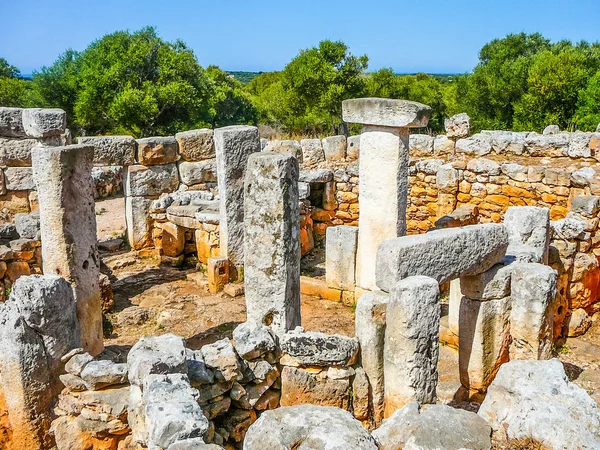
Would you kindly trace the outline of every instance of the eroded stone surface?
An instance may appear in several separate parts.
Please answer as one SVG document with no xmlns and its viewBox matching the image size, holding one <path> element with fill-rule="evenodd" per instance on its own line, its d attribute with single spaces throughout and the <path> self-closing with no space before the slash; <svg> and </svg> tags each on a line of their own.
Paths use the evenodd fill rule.
<svg viewBox="0 0 600 450">
<path fill-rule="evenodd" d="M 94 147 L 94 165 L 110 165 L 127 166 L 135 163 L 135 155 L 137 143 L 133 137 L 129 136 L 84 136 L 77 139 L 78 144 L 91 145 Z"/>
<path fill-rule="evenodd" d="M 400 128 L 411 127 L 423 127 L 427 125 L 431 111 L 430 107 L 421 103 L 402 100 L 375 98 L 362 98 L 346 100 L 342 101 L 343 119 L 345 122 L 379 126 Z"/>
<path fill-rule="evenodd" d="M 349 366 L 355 361 L 359 347 L 357 339 L 339 335 L 328 335 L 318 332 L 306 332 L 294 330 L 280 336 L 280 344 L 282 351 L 293 357 L 297 361 L 301 364 L 313 366 Z"/>
</svg>

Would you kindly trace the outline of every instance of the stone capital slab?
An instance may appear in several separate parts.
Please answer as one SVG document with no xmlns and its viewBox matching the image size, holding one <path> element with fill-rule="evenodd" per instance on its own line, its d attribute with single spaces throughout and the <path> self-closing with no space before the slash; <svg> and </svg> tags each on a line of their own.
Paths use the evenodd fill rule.
<svg viewBox="0 0 600 450">
<path fill-rule="evenodd" d="M 379 126 L 399 128 L 411 128 L 426 127 L 432 110 L 429 106 L 416 102 L 404 100 L 377 98 L 360 98 L 346 100 L 342 102 L 343 121 L 351 123 L 357 123 L 365 125 Z"/>
</svg>

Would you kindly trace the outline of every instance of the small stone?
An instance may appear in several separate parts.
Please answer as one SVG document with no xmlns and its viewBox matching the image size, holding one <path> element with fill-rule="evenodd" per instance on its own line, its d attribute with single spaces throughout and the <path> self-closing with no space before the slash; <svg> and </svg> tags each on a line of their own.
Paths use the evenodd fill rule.
<svg viewBox="0 0 600 450">
<path fill-rule="evenodd" d="M 445 119 L 444 124 L 446 132 L 446 136 L 450 138 L 465 138 L 469 136 L 470 132 L 470 117 L 466 113 L 462 113 L 453 116 L 448 119 Z"/>
<path fill-rule="evenodd" d="M 87 353 L 80 353 L 75 355 L 69 359 L 65 366 L 65 371 L 70 374 L 77 376 L 79 376 L 87 364 L 91 362 L 93 358 L 90 354 L 86 352 Z"/>
<path fill-rule="evenodd" d="M 545 127 L 542 134 L 545 135 L 551 135 L 560 133 L 560 129 L 558 125 L 549 125 Z"/>
<path fill-rule="evenodd" d="M 129 366 L 129 372 L 128 376 L 131 384 L 141 386 L 145 378 L 151 374 L 184 373 L 187 371 L 187 367 L 184 342 L 182 338 L 171 334 L 161 335 L 163 336 L 142 337 L 132 348 L 127 357 L 127 363 Z"/>
<path fill-rule="evenodd" d="M 234 329 L 233 334 L 234 347 L 239 355 L 246 360 L 251 360 L 259 357 L 266 353 L 275 351 L 276 347 L 275 341 L 268 327 L 254 321 L 246 321 Z"/>
<path fill-rule="evenodd" d="M 340 335 L 327 335 L 323 333 L 315 332 L 299 332 L 294 330 L 280 336 L 280 342 L 281 350 L 291 356 L 301 364 L 315 366 L 348 366 L 352 365 L 357 355 L 358 349 L 358 340 Z"/>
<path fill-rule="evenodd" d="M 229 283 L 223 287 L 223 292 L 230 297 L 234 298 L 239 296 L 244 295 L 244 285 L 242 284 L 233 283 Z"/>
<path fill-rule="evenodd" d="M 203 346 L 200 350 L 207 366 L 214 370 L 216 379 L 220 381 L 238 381 L 243 378 L 242 371 L 242 365 L 229 339 L 225 338 L 212 344 Z"/>
<path fill-rule="evenodd" d="M 89 390 L 98 390 L 109 386 L 126 383 L 128 380 L 127 376 L 128 368 L 127 364 L 121 364 L 112 362 L 112 361 L 101 360 L 99 361 L 90 361 L 83 369 L 80 375 Z"/>
<path fill-rule="evenodd" d="M 27 108 L 23 110 L 22 117 L 23 128 L 28 136 L 35 138 L 40 138 L 59 135 L 65 133 L 66 127 L 66 112 L 60 109 Z"/>
<path fill-rule="evenodd" d="M 87 387 L 84 381 L 80 377 L 70 374 L 63 374 L 59 376 L 60 380 L 67 389 L 71 391 L 75 392 L 86 391 Z"/>
<path fill-rule="evenodd" d="M 209 129 L 199 129 L 177 133 L 175 137 L 178 143 L 180 156 L 186 161 L 197 161 L 214 158 L 215 156 L 215 152 L 213 130 Z"/>
</svg>

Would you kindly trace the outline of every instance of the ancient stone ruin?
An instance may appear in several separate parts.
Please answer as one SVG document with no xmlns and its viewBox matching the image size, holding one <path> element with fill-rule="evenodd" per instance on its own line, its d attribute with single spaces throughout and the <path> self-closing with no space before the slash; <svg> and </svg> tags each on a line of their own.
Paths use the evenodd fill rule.
<svg viewBox="0 0 600 450">
<path fill-rule="evenodd" d="M 471 136 L 466 114 L 448 119 L 446 136 L 410 135 L 409 128 L 426 127 L 431 108 L 415 102 L 366 98 L 343 102 L 344 121 L 363 124 L 361 136 L 262 142 L 255 126 L 237 126 L 135 140 L 127 136 L 84 137 L 71 146 L 63 111 L 0 108 L 0 153 L 3 163 L 0 207 L 8 222 L 0 229 L 3 296 L 0 308 L 0 447 L 5 449 L 120 450 L 264 449 L 490 449 L 500 439 L 533 439 L 552 449 L 600 448 L 600 414 L 595 400 L 569 379 L 554 353 L 557 339 L 586 333 L 600 287 L 599 193 L 595 165 L 600 135 L 579 133 L 550 134 L 486 132 Z M 225 291 L 245 297 L 247 320 L 234 328 L 231 335 L 197 347 L 171 332 L 145 336 L 128 349 L 103 348 L 102 301 L 107 281 L 101 275 L 102 258 L 98 252 L 94 203 L 100 183 L 92 174 L 100 166 L 122 170 L 127 236 L 131 249 L 157 256 L 163 264 L 178 266 L 192 253 L 206 272 L 210 293 Z M 301 293 L 355 305 L 355 337 L 304 330 Z M 456 347 L 459 386 L 450 405 L 438 400 L 440 345 Z M 301 277 L 301 257 L 324 244 L 326 273 L 320 278 Z M 536 165 L 500 161 L 506 155 L 528 155 Z M 552 159 L 579 167 L 563 169 Z"/>
</svg>

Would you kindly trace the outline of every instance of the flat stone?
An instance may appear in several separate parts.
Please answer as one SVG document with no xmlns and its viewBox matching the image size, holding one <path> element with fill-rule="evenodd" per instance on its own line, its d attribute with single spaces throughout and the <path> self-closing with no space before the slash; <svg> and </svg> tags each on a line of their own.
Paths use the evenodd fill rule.
<svg viewBox="0 0 600 450">
<path fill-rule="evenodd" d="M 259 357 L 266 353 L 275 351 L 276 347 L 275 340 L 268 327 L 259 323 L 252 321 L 246 321 L 234 329 L 233 334 L 234 347 L 239 355 L 244 359 L 251 360 Z"/>
<path fill-rule="evenodd" d="M 343 100 L 342 105 L 343 121 L 350 123 L 357 123 L 369 125 L 382 126 L 401 128 L 423 127 L 427 126 L 431 112 L 431 107 L 420 103 L 402 100 L 375 98 L 361 98 L 357 99 Z"/>
<path fill-rule="evenodd" d="M 356 358 L 359 346 L 356 339 L 338 335 L 327 335 L 323 333 L 315 332 L 301 332 L 294 330 L 280 336 L 280 342 L 281 350 L 296 359 L 300 364 L 312 366 L 347 366 L 352 365 Z"/>
<path fill-rule="evenodd" d="M 221 450 L 224 448 L 215 444 L 206 444 L 202 438 L 192 438 L 178 441 L 170 445 L 167 450 Z"/>
<path fill-rule="evenodd" d="M 22 113 L 22 119 L 23 127 L 27 136 L 35 138 L 40 138 L 59 135 L 65 133 L 66 127 L 66 112 L 61 109 L 57 109 L 25 108 Z"/>
<path fill-rule="evenodd" d="M 198 129 L 177 133 L 175 136 L 179 146 L 179 153 L 182 159 L 191 162 L 215 158 L 215 151 L 213 130 L 209 129 Z"/>
<path fill-rule="evenodd" d="M 469 298 L 479 300 L 501 299 L 510 295 L 510 287 L 512 270 L 515 266 L 508 261 L 504 261 L 503 263 L 497 264 L 487 271 L 477 275 L 465 276 L 460 278 L 460 285 L 462 293 Z"/>
<path fill-rule="evenodd" d="M 127 364 L 121 364 L 106 360 L 102 360 L 98 361 L 91 361 L 85 366 L 80 375 L 89 390 L 98 390 L 113 385 L 127 383 L 128 379 L 127 377 L 128 369 Z"/>
<path fill-rule="evenodd" d="M 209 424 L 200 407 L 195 401 L 189 401 L 184 403 L 175 403 L 151 404 L 146 407 L 146 424 L 148 428 L 148 448 L 167 448 L 175 442 L 190 438 L 205 437 L 209 428 Z"/>
<path fill-rule="evenodd" d="M 249 450 L 263 450 L 269 448 L 309 448 L 313 450 L 340 450 L 344 449 L 363 450 L 377 450 L 377 445 L 374 440 L 356 419 L 346 411 L 331 407 L 308 405 L 290 406 L 264 412 L 259 419 L 249 428 L 244 441 L 244 449 Z"/>
<path fill-rule="evenodd" d="M 101 250 L 108 252 L 112 252 L 116 251 L 122 247 L 123 243 L 123 239 L 117 238 L 113 239 L 109 239 L 99 242 L 98 243 L 98 249 Z"/>
<path fill-rule="evenodd" d="M 416 402 L 412 402 L 396 412 L 372 433 L 381 450 L 394 450 L 406 448 L 427 450 L 426 449 L 462 450 L 466 449 L 489 450 L 491 446 L 491 428 L 483 419 L 476 414 L 465 410 L 456 409 L 446 405 L 425 405 L 421 406 Z"/>
<path fill-rule="evenodd" d="M 135 163 L 135 156 L 137 144 L 135 139 L 130 136 L 84 136 L 77 139 L 78 144 L 90 145 L 94 147 L 94 165 L 121 166 L 127 166 Z"/>
<path fill-rule="evenodd" d="M 81 376 L 80 375 L 82 371 L 89 362 L 93 361 L 93 358 L 88 352 L 77 354 L 70 358 L 65 365 L 65 371 L 70 374 L 77 376 Z"/>
<path fill-rule="evenodd" d="M 345 135 L 340 135 L 338 136 L 333 136 L 327 137 L 322 139 L 322 144 L 325 157 L 325 161 L 331 162 L 343 160 L 346 158 L 346 151 L 347 143 Z"/>
<path fill-rule="evenodd" d="M 326 169 L 318 169 L 320 170 L 304 171 L 300 171 L 299 176 L 299 181 L 309 183 L 325 183 L 333 180 L 333 171 Z"/>
<path fill-rule="evenodd" d="M 484 272 L 503 260 L 508 244 L 508 234 L 504 225 L 496 224 L 484 224 L 455 228 L 436 230 L 420 235 L 414 235 L 386 240 L 379 245 L 376 264 L 377 286 L 387 292 L 400 280 L 415 275 L 424 275 L 435 279 L 441 284 L 459 276 L 472 275 Z"/>
<path fill-rule="evenodd" d="M 349 379 L 331 379 L 326 376 L 327 371 L 317 373 L 313 370 L 297 367 L 291 367 L 287 366 L 283 368 L 281 376 L 281 406 L 284 407 L 304 404 L 308 404 L 324 406 L 331 406 L 347 410 L 350 406 L 350 399 L 351 395 Z"/>
<path fill-rule="evenodd" d="M 600 448 L 600 414 L 597 404 L 584 390 L 568 380 L 561 362 L 557 358 L 549 361 L 511 361 L 502 365 L 495 379 L 489 388 L 487 395 L 477 414 L 485 419 L 500 438 L 505 436 L 511 439 L 531 438 L 552 449 L 586 449 Z"/>
<path fill-rule="evenodd" d="M 127 357 L 127 362 L 129 366 L 129 371 L 128 375 L 130 383 L 141 386 L 145 378 L 151 374 L 184 373 L 187 371 L 184 342 L 182 338 L 171 334 L 161 335 L 163 336 L 149 337 L 142 337 L 131 349 Z"/>
<path fill-rule="evenodd" d="M 127 172 L 125 183 L 125 196 L 157 196 L 163 193 L 175 191 L 179 185 L 179 176 L 176 164 L 146 166 L 142 165 L 129 166 Z"/>
</svg>

